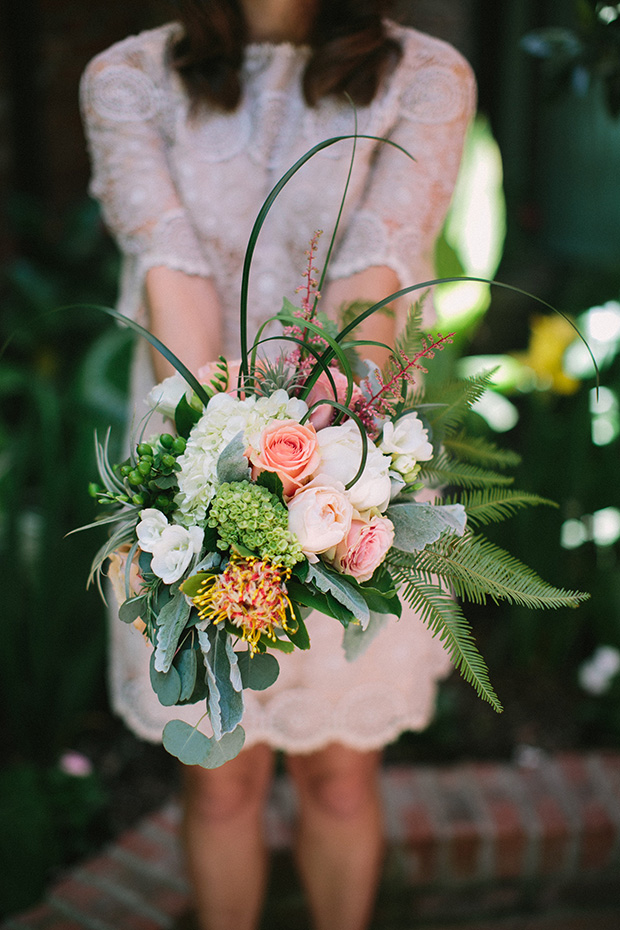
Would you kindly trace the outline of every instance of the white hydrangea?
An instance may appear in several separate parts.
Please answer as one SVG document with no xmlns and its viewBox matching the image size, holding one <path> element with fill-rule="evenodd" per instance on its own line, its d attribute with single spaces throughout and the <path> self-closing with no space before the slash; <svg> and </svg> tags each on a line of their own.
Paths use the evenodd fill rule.
<svg viewBox="0 0 620 930">
<path fill-rule="evenodd" d="M 253 396 L 243 400 L 224 393 L 216 394 L 210 401 L 203 415 L 191 431 L 185 451 L 177 460 L 182 469 L 178 474 L 179 492 L 175 499 L 178 510 L 174 518 L 185 525 L 200 523 L 204 520 L 208 505 L 214 495 L 217 483 L 217 465 L 219 454 L 241 431 L 247 444 L 258 448 L 261 432 L 272 419 L 293 419 L 299 422 L 308 409 L 304 402 L 288 396 L 285 390 L 278 390 L 268 397 L 257 398 Z"/>
</svg>

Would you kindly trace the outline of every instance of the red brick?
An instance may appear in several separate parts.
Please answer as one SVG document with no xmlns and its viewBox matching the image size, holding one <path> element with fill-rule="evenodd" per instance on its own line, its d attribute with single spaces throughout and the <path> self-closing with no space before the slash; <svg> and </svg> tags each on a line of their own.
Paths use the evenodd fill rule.
<svg viewBox="0 0 620 930">
<path fill-rule="evenodd" d="M 576 754 L 558 756 L 557 764 L 564 777 L 578 812 L 580 824 L 580 840 L 578 865 L 580 869 L 589 870 L 603 868 L 609 864 L 614 847 L 616 834 L 616 827 L 606 806 L 591 778 L 583 757 Z"/>
<path fill-rule="evenodd" d="M 566 871 L 568 855 L 574 841 L 574 835 L 566 812 L 543 778 L 540 769 L 524 769 L 519 770 L 519 779 L 525 790 L 528 800 L 538 821 L 539 838 L 537 872 L 543 875 Z"/>
<path fill-rule="evenodd" d="M 63 882 L 54 889 L 51 902 L 61 908 L 63 904 L 68 906 L 77 914 L 95 917 L 115 930 L 159 930 L 161 924 L 129 907 L 126 903 L 118 900 L 105 891 L 73 876 Z"/>
<path fill-rule="evenodd" d="M 408 850 L 413 856 L 415 863 L 415 873 L 413 877 L 416 884 L 428 884 L 437 879 L 439 872 L 438 849 L 438 840 L 437 833 L 432 822 L 427 809 L 420 803 L 414 803 L 403 811 L 403 821 L 406 826 L 408 841 Z"/>
<path fill-rule="evenodd" d="M 141 861 L 156 867 L 161 871 L 173 874 L 179 877 L 183 876 L 183 867 L 181 853 L 177 842 L 166 841 L 147 836 L 143 830 L 138 829 L 125 832 L 119 839 L 116 845 L 118 849 L 130 853 L 135 856 Z"/>
<path fill-rule="evenodd" d="M 52 906 L 46 904 L 29 911 L 17 917 L 12 918 L 11 924 L 21 930 L 83 930 L 83 925 L 61 914 Z"/>
<path fill-rule="evenodd" d="M 189 895 L 183 893 L 164 879 L 158 878 L 106 856 L 101 856 L 86 863 L 80 870 L 80 874 L 86 876 L 86 880 L 92 876 L 95 880 L 102 879 L 118 888 L 126 890 L 138 895 L 151 906 L 167 914 L 176 916 L 183 912 L 189 905 Z"/>
<path fill-rule="evenodd" d="M 512 794 L 507 780 L 502 778 L 503 767 L 491 764 L 477 764 L 470 767 L 472 774 L 480 788 L 488 814 L 492 822 L 493 830 L 493 845 L 494 875 L 498 878 L 517 878 L 524 874 L 526 852 L 529 840 L 527 835 L 526 824 L 518 803 Z"/>
<path fill-rule="evenodd" d="M 470 880 L 478 877 L 480 870 L 480 854 L 482 846 L 482 827 L 467 791 L 460 770 L 445 770 L 437 769 L 436 774 L 436 782 L 442 810 L 442 826 L 446 831 L 448 843 L 448 860 L 451 877 L 457 880 Z"/>
</svg>

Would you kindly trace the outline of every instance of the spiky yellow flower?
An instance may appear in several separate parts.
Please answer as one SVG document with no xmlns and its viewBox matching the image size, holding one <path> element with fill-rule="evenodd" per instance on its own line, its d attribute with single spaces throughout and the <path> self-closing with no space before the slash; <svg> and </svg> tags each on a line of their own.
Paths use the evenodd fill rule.
<svg viewBox="0 0 620 930">
<path fill-rule="evenodd" d="M 215 623 L 229 622 L 240 629 L 242 638 L 248 643 L 252 654 L 256 652 L 258 642 L 263 634 L 275 641 L 275 629 L 288 630 L 286 613 L 292 610 L 285 583 L 290 577 L 290 569 L 253 557 L 243 557 L 233 551 L 229 562 L 222 573 L 206 577 L 193 599 L 201 620 L 209 620 Z"/>
</svg>

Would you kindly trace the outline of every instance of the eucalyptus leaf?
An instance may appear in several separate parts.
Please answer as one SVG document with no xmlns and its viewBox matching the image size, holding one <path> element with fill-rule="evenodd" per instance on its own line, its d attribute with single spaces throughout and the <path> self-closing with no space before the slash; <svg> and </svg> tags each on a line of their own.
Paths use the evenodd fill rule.
<svg viewBox="0 0 620 930">
<path fill-rule="evenodd" d="M 212 740 L 199 730 L 184 721 L 176 719 L 168 722 L 165 726 L 163 732 L 163 746 L 171 754 L 187 765 L 202 765 L 210 754 L 212 747 Z"/>
<path fill-rule="evenodd" d="M 246 444 L 243 438 L 243 433 L 240 431 L 228 444 L 221 453 L 218 459 L 217 468 L 217 477 L 219 483 L 237 482 L 249 479 L 250 475 L 249 463 L 244 454 L 246 448 Z"/>
<path fill-rule="evenodd" d="M 178 592 L 165 606 L 159 613 L 156 619 L 158 630 L 157 646 L 155 652 L 155 670 L 159 672 L 166 672 L 170 669 L 181 636 L 191 612 L 191 607 L 182 592 Z"/>
<path fill-rule="evenodd" d="M 142 615 L 140 614 L 147 610 L 148 606 L 147 595 L 141 595 L 129 598 L 119 607 L 119 617 L 121 621 L 128 624 L 132 623 Z"/>
<path fill-rule="evenodd" d="M 179 701 L 181 693 L 181 678 L 173 664 L 166 673 L 155 670 L 155 653 L 153 652 L 151 656 L 150 665 L 150 678 L 151 684 L 160 702 L 164 706 L 173 706 Z"/>
<path fill-rule="evenodd" d="M 237 726 L 232 732 L 224 734 L 220 740 L 211 739 L 208 754 L 204 760 L 200 763 L 202 767 L 209 769 L 213 769 L 218 767 L 233 759 L 239 754 L 243 747 L 245 742 L 245 732 L 241 726 Z"/>
<path fill-rule="evenodd" d="M 370 619 L 369 608 L 360 592 L 348 582 L 344 576 L 328 570 L 321 562 L 308 564 L 307 583 L 313 583 L 320 591 L 330 594 L 352 613 L 364 630 Z"/>
<path fill-rule="evenodd" d="M 395 535 L 393 544 L 396 549 L 407 552 L 420 551 L 436 541 L 446 532 L 462 537 L 466 526 L 466 513 L 462 504 L 436 505 L 420 502 L 395 503 L 388 508 L 386 515 L 393 523 Z"/>
<path fill-rule="evenodd" d="M 268 653 L 257 654 L 252 656 L 249 650 L 237 653 L 238 665 L 244 688 L 257 691 L 267 690 L 277 679 L 279 674 L 279 665 L 277 659 L 272 655 Z"/>
<path fill-rule="evenodd" d="M 345 626 L 349 623 L 356 620 L 356 615 L 329 592 L 322 592 L 307 584 L 301 584 L 292 580 L 287 583 L 288 592 L 291 598 L 295 603 L 335 618 Z"/>
</svg>

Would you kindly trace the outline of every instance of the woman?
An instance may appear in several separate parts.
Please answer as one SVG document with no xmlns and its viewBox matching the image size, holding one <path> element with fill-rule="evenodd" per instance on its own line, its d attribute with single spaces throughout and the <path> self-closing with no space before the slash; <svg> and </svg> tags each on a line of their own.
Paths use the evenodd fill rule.
<svg viewBox="0 0 620 930">
<path fill-rule="evenodd" d="M 84 79 L 82 101 L 94 169 L 93 188 L 125 256 L 119 309 L 142 320 L 194 371 L 221 352 L 231 359 L 239 354 L 239 278 L 248 234 L 264 198 L 285 170 L 317 141 L 354 131 L 354 115 L 344 91 L 356 102 L 359 132 L 394 139 L 412 154 L 413 162 L 392 146 L 359 142 L 350 188 L 321 306 L 330 313 L 346 301 L 379 299 L 405 285 L 432 278 L 430 258 L 452 191 L 475 96 L 471 71 L 458 54 L 442 42 L 382 20 L 382 0 L 186 0 L 177 4 L 180 22 L 123 41 L 91 62 Z M 362 930 L 369 920 L 379 875 L 383 842 L 377 781 L 381 747 L 407 729 L 423 729 L 432 712 L 436 680 L 448 672 L 447 656 L 410 611 L 397 628 L 391 621 L 357 660 L 346 662 L 335 621 L 314 613 L 309 620 L 311 652 L 283 657 L 279 681 L 267 693 L 249 693 L 243 724 L 247 747 L 236 760 L 214 771 L 188 767 L 185 772 L 185 835 L 189 872 L 194 883 L 200 926 L 209 930 L 250 930 L 258 924 L 267 865 L 262 834 L 263 806 L 271 775 L 274 749 L 283 749 L 299 796 L 298 860 L 317 930 Z M 305 265 L 304 252 L 315 229 L 333 226 L 349 165 L 352 143 L 338 143 L 312 159 L 282 192 L 259 237 L 251 279 L 249 318 L 253 329 L 279 309 L 283 295 L 292 297 Z M 140 636 L 116 621 L 112 627 L 112 681 L 115 707 L 141 737 L 158 740 L 169 713 L 150 692 L 147 651 Z M 134 369 L 133 398 L 143 398 L 154 381 L 170 373 L 140 345 Z M 379 315 L 366 327 L 374 339 L 393 344 L 395 320 Z M 185 719 L 196 721 L 200 712 L 190 708 Z"/>
</svg>

